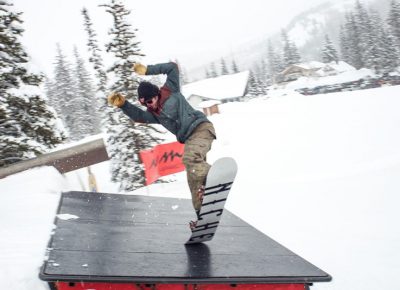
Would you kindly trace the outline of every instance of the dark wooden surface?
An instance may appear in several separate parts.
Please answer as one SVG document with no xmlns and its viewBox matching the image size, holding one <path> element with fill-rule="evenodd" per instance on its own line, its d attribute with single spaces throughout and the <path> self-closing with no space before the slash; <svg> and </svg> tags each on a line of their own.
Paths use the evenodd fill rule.
<svg viewBox="0 0 400 290">
<path fill-rule="evenodd" d="M 40 278 L 47 281 L 95 281 L 153 283 L 245 283 L 249 282 L 264 283 L 275 283 L 284 282 L 307 283 L 332 280 L 329 275 L 290 251 L 229 212 L 225 210 L 215 237 L 211 242 L 184 246 L 190 234 L 188 221 L 196 218 L 190 200 L 170 198 L 79 192 L 63 193 L 58 213 L 75 215 L 80 218 L 67 220 L 56 218 L 56 229 L 49 244 L 49 257 L 42 267 Z"/>
</svg>

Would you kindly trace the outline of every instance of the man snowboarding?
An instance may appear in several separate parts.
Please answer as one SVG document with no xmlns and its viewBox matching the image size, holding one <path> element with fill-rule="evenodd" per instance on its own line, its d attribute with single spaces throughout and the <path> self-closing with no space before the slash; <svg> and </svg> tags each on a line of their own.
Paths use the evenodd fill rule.
<svg viewBox="0 0 400 290">
<path fill-rule="evenodd" d="M 174 62 L 146 66 L 138 63 L 134 65 L 133 70 L 140 75 L 149 75 L 166 74 L 167 78 L 165 84 L 160 88 L 150 82 L 142 81 L 138 87 L 138 96 L 140 104 L 148 108 L 144 111 L 126 100 L 124 96 L 119 92 L 115 92 L 108 96 L 108 102 L 112 105 L 120 108 L 128 117 L 136 122 L 152 124 L 161 124 L 172 133 L 176 136 L 178 141 L 185 144 L 183 160 L 187 173 L 187 178 L 192 197 L 192 203 L 197 215 L 199 214 L 204 194 L 204 188 L 206 177 L 211 166 L 206 161 L 206 156 L 216 136 L 215 130 L 212 124 L 203 113 L 192 108 L 180 91 L 179 76 L 178 67 Z M 191 222 L 191 228 L 196 227 L 196 222 Z"/>
</svg>

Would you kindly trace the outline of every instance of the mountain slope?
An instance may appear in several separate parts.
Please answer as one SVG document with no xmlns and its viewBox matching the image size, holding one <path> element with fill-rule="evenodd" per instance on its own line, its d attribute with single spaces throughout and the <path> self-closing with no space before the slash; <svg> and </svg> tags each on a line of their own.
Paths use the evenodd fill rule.
<svg viewBox="0 0 400 290">
<path fill-rule="evenodd" d="M 254 68 L 256 64 L 260 64 L 261 60 L 266 58 L 268 38 L 270 39 L 277 50 L 281 50 L 281 39 L 280 32 L 283 27 L 288 33 L 290 39 L 294 41 L 298 48 L 303 60 L 319 60 L 325 34 L 327 34 L 336 46 L 339 52 L 339 46 L 338 42 L 340 26 L 344 21 L 345 13 L 354 10 L 356 0 L 330 0 L 313 8 L 303 12 L 291 20 L 287 26 L 278 28 L 274 35 L 266 35 L 261 39 L 255 39 L 252 41 L 244 44 L 240 47 L 224 57 L 227 63 L 230 63 L 233 57 L 238 65 L 242 70 Z M 361 2 L 367 4 L 367 7 L 377 10 L 381 15 L 383 19 L 386 19 L 387 12 L 389 8 L 390 0 L 369 0 Z M 189 71 L 190 76 L 197 79 L 204 78 L 204 72 L 208 64 L 202 66 Z M 221 59 L 216 59 L 214 63 L 219 63 Z"/>
</svg>

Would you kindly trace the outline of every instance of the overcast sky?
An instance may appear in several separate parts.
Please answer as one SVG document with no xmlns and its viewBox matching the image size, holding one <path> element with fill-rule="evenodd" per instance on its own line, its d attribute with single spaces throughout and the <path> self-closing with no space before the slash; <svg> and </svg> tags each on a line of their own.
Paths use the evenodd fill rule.
<svg viewBox="0 0 400 290">
<path fill-rule="evenodd" d="M 182 66 L 190 69 L 210 61 L 232 53 L 237 47 L 266 36 L 279 30 L 287 24 L 293 17 L 307 9 L 328 0 L 281 0 L 277 1 L 259 0 L 203 0 L 199 1 L 187 0 L 125 0 L 126 5 L 131 11 L 130 20 L 133 27 L 138 29 L 138 39 L 141 43 L 142 52 L 147 56 L 141 61 L 147 64 L 178 59 Z M 86 56 L 86 46 L 87 36 L 83 26 L 83 18 L 81 11 L 83 7 L 87 8 L 102 46 L 108 39 L 108 32 L 111 25 L 111 15 L 105 12 L 105 8 L 97 5 L 111 2 L 107 0 L 13 0 L 15 9 L 24 13 L 22 18 L 25 22 L 23 26 L 25 30 L 23 41 L 34 63 L 47 74 L 52 73 L 56 49 L 56 43 L 60 43 L 63 50 L 67 55 L 72 55 L 73 45 L 77 46 L 82 55 Z"/>
</svg>

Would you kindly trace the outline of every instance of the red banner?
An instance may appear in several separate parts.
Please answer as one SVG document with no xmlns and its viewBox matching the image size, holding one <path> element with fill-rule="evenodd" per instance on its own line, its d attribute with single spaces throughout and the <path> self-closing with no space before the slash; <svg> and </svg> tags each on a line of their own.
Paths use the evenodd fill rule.
<svg viewBox="0 0 400 290">
<path fill-rule="evenodd" d="M 175 173 L 185 170 L 185 167 L 182 161 L 184 149 L 184 144 L 177 142 L 162 144 L 156 146 L 150 150 L 145 150 L 140 152 L 140 157 L 145 168 L 146 185 L 150 184 L 157 180 L 159 177 L 164 176 Z"/>
</svg>

